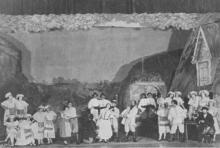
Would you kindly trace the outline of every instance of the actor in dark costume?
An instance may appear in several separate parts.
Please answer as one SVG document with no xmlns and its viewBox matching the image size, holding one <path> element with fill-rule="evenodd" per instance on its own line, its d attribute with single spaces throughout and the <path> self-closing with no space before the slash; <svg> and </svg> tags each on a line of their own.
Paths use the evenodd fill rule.
<svg viewBox="0 0 220 148">
<path fill-rule="evenodd" d="M 198 131 L 199 137 L 198 137 L 201 142 L 207 139 L 206 138 L 207 135 L 211 137 L 213 136 L 215 131 L 214 130 L 214 121 L 212 115 L 208 113 L 208 107 L 204 107 L 202 108 L 202 112 L 199 116 L 196 121 L 197 121 L 198 125 Z"/>
</svg>

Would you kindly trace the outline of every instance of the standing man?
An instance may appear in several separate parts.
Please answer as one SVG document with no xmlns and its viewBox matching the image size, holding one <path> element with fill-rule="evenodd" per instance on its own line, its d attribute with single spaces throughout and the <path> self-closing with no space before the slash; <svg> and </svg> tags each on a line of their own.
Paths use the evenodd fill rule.
<svg viewBox="0 0 220 148">
<path fill-rule="evenodd" d="M 79 133 L 78 123 L 78 119 L 77 114 L 75 106 L 74 108 L 71 102 L 69 102 L 68 105 L 68 115 L 70 119 L 70 124 L 73 135 L 74 136 L 76 140 L 76 144 L 79 144 L 80 143 L 79 139 L 79 135 L 78 131 Z"/>
<path fill-rule="evenodd" d="M 170 139 L 170 141 L 172 141 L 174 137 L 175 132 L 176 134 L 177 129 L 179 129 L 180 135 L 180 141 L 183 141 L 184 127 L 184 120 L 186 117 L 186 111 L 178 105 L 177 101 L 175 100 L 173 100 L 172 103 L 172 107 L 170 109 L 168 116 L 168 120 L 169 120 L 171 125 L 171 129 L 170 134 L 171 134 Z"/>
<path fill-rule="evenodd" d="M 112 100 L 112 105 L 111 109 L 112 113 L 112 120 L 111 120 L 113 131 L 113 140 L 115 141 L 116 139 L 117 143 L 119 141 L 118 132 L 118 121 L 120 114 L 120 112 L 118 108 L 117 107 L 117 100 Z"/>
</svg>

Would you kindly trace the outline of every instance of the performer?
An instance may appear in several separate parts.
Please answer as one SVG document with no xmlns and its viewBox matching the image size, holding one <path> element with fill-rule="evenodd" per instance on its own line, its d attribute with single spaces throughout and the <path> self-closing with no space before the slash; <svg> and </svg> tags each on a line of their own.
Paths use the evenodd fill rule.
<svg viewBox="0 0 220 148">
<path fill-rule="evenodd" d="M 215 135 L 214 133 L 213 141 L 217 140 L 216 139 L 216 135 L 219 135 L 220 134 L 220 130 L 217 118 L 219 115 L 217 110 L 215 101 L 213 101 L 209 103 L 209 108 L 208 113 L 210 113 L 213 117 L 214 123 Z"/>
<path fill-rule="evenodd" d="M 170 108 L 172 104 L 173 103 L 171 103 L 175 95 L 175 93 L 171 91 L 169 91 L 166 98 L 165 99 L 165 104 L 169 105 L 168 106 L 168 108 Z"/>
<path fill-rule="evenodd" d="M 60 137 L 64 139 L 64 144 L 68 144 L 68 141 L 71 136 L 72 130 L 71 131 L 71 126 L 69 120 L 70 118 L 68 114 L 69 114 L 69 110 L 68 106 L 65 106 L 63 112 L 62 110 L 61 115 L 60 130 Z"/>
<path fill-rule="evenodd" d="M 182 93 L 179 91 L 175 91 L 175 95 L 174 100 L 178 101 L 177 102 L 177 106 L 178 105 L 183 108 L 184 108 L 184 102 L 181 96 L 182 96 Z"/>
<path fill-rule="evenodd" d="M 201 110 L 202 107 L 207 107 L 210 99 L 209 98 L 209 92 L 206 90 L 201 90 L 199 93 L 199 94 L 201 97 L 200 101 L 199 102 L 199 109 Z"/>
<path fill-rule="evenodd" d="M 78 119 L 76 111 L 76 110 L 75 106 L 74 108 L 71 102 L 69 102 L 68 105 L 68 113 L 69 113 L 68 115 L 70 119 L 71 130 L 73 134 L 76 139 L 76 144 L 79 144 L 79 136 L 78 131 L 79 133 L 78 123 Z"/>
<path fill-rule="evenodd" d="M 44 138 L 48 138 L 47 139 L 48 144 L 52 144 L 53 143 L 52 139 L 55 138 L 55 130 L 54 123 L 53 123 L 57 116 L 55 112 L 51 110 L 49 105 L 48 104 L 45 108 L 46 110 L 45 114 L 44 127 Z"/>
<path fill-rule="evenodd" d="M 170 129 L 169 124 L 168 115 L 169 111 L 168 106 L 167 104 L 160 104 L 160 106 L 157 112 L 158 118 L 158 125 L 159 135 L 159 139 L 158 139 L 159 141 L 163 139 L 163 137 L 162 139 L 163 135 L 165 140 L 166 138 L 167 133 L 170 133 Z"/>
<path fill-rule="evenodd" d="M 161 104 L 163 106 L 165 103 L 165 98 L 162 97 L 160 93 L 158 93 L 157 96 L 158 99 L 157 100 L 158 108 L 159 106 L 159 109 Z"/>
<path fill-rule="evenodd" d="M 4 121 L 5 123 L 9 115 L 16 115 L 16 104 L 17 100 L 13 97 L 11 92 L 9 92 L 5 94 L 5 98 L 8 100 L 3 101 L 1 104 L 2 108 L 5 110 L 4 115 Z"/>
<path fill-rule="evenodd" d="M 11 146 L 14 146 L 15 142 L 14 142 L 16 138 L 17 132 L 17 128 L 19 123 L 16 119 L 15 121 L 15 117 L 14 115 L 10 115 L 4 124 L 6 126 L 7 136 L 5 140 L 5 142 L 9 141 L 7 140 L 10 139 Z"/>
<path fill-rule="evenodd" d="M 118 121 L 120 114 L 120 112 L 118 108 L 117 107 L 117 100 L 112 100 L 112 105 L 111 110 L 112 114 L 112 118 L 111 122 L 112 120 L 113 135 L 113 139 L 117 141 L 118 142 L 119 141 L 118 132 Z"/>
<path fill-rule="evenodd" d="M 202 106 L 202 112 L 197 119 L 198 120 L 196 120 L 199 125 L 198 127 L 199 137 L 199 141 L 202 142 L 203 140 L 205 135 L 207 134 L 214 135 L 214 121 L 212 115 L 208 113 L 208 107 L 204 106 L 203 108 Z"/>
<path fill-rule="evenodd" d="M 27 109 L 29 104 L 25 101 L 23 100 L 24 96 L 23 94 L 18 94 L 16 97 L 17 101 L 16 102 L 16 115 L 21 118 L 25 116 L 26 116 L 27 112 Z"/>
<path fill-rule="evenodd" d="M 188 114 L 189 120 L 191 120 L 193 116 L 193 114 L 195 114 L 198 109 L 200 99 L 199 101 L 200 98 L 197 96 L 197 92 L 195 91 L 191 91 L 188 96 L 189 96 L 189 100 L 188 104 L 189 106 L 189 110 Z"/>
<path fill-rule="evenodd" d="M 39 131 L 38 122 L 37 121 L 33 119 L 32 122 L 31 127 L 32 133 L 33 131 L 33 136 L 35 141 L 35 145 L 38 145 L 42 142 L 40 142 L 41 139 L 39 135 Z M 36 143 L 37 141 L 37 144 Z"/>
<path fill-rule="evenodd" d="M 40 109 L 33 115 L 33 119 L 37 121 L 38 125 L 38 137 L 37 135 L 38 139 L 38 145 L 43 144 L 44 133 L 44 129 L 45 115 L 46 115 L 44 111 L 44 107 L 42 105 L 38 107 Z"/>
<path fill-rule="evenodd" d="M 94 121 L 97 123 L 97 121 L 102 109 L 104 109 L 108 103 L 109 103 L 111 102 L 105 99 L 105 96 L 102 92 L 99 98 L 97 93 L 95 93 L 94 92 L 93 97 L 89 102 L 88 104 L 88 108 L 89 108 L 91 113 L 93 116 Z"/>
<path fill-rule="evenodd" d="M 108 141 L 112 136 L 112 131 L 111 120 L 113 117 L 111 110 L 110 111 L 111 104 L 107 104 L 106 107 L 101 113 L 99 117 L 98 128 L 99 126 L 98 135 L 98 136 L 101 142 L 103 142 L 107 143 Z"/>
<path fill-rule="evenodd" d="M 171 134 L 170 139 L 170 141 L 172 141 L 175 133 L 176 133 L 177 128 L 179 129 L 180 133 L 180 141 L 184 140 L 183 139 L 184 127 L 184 120 L 186 117 L 186 110 L 185 110 L 179 106 L 176 100 L 173 100 L 172 103 L 172 107 L 170 109 L 168 116 L 168 120 L 169 120 L 171 125 L 171 129 L 170 134 Z"/>
<path fill-rule="evenodd" d="M 138 141 L 136 139 L 136 119 L 138 111 L 138 109 L 137 104 L 135 100 L 134 99 L 131 103 L 131 106 L 128 106 L 121 114 L 122 118 L 123 116 L 122 123 L 124 126 L 125 131 L 126 133 L 126 137 L 128 141 L 129 138 L 129 133 L 131 130 L 133 138 L 133 142 L 134 142 Z"/>
<path fill-rule="evenodd" d="M 19 146 L 34 145 L 35 145 L 34 137 L 33 132 L 31 128 L 31 115 L 29 114 L 25 115 L 28 117 L 25 117 L 19 121 L 19 129 L 18 134 L 15 145 Z"/>
<path fill-rule="evenodd" d="M 145 111 L 147 106 L 150 105 L 152 105 L 156 107 L 156 104 L 154 99 L 153 98 L 151 93 L 148 93 L 146 98 L 146 94 L 144 93 L 140 95 L 142 96 L 139 98 L 141 98 L 139 103 L 138 108 L 139 110 L 140 108 L 141 112 L 144 112 Z"/>
</svg>

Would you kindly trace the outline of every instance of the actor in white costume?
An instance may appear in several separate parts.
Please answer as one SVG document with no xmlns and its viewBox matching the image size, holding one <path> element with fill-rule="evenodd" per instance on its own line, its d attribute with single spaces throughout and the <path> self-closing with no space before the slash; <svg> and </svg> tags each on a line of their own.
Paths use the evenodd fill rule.
<svg viewBox="0 0 220 148">
<path fill-rule="evenodd" d="M 119 109 L 117 107 L 117 100 L 112 100 L 112 108 L 111 106 L 112 117 L 111 121 L 112 121 L 113 134 L 113 138 L 117 140 L 116 141 L 120 140 L 117 138 L 119 138 L 118 135 L 118 124 L 120 113 Z"/>
<path fill-rule="evenodd" d="M 123 126 L 124 124 L 124 128 L 126 135 L 128 141 L 129 138 L 129 132 L 132 132 L 133 140 L 135 143 L 136 141 L 136 120 L 138 112 L 138 108 L 136 103 L 137 102 L 133 100 L 131 103 L 131 106 L 129 106 L 121 113 L 122 119 L 123 117 L 122 122 Z"/>
<path fill-rule="evenodd" d="M 22 118 L 22 117 L 26 116 L 27 112 L 27 109 L 29 104 L 25 101 L 23 100 L 24 96 L 23 94 L 18 94 L 16 97 L 17 100 L 16 105 L 16 114 L 17 116 Z"/>
<path fill-rule="evenodd" d="M 111 104 L 107 104 L 105 109 L 102 109 L 104 110 L 100 113 L 98 125 L 99 128 L 98 133 L 98 137 L 100 140 L 100 141 L 104 142 L 108 142 L 108 140 L 112 137 L 113 131 L 112 133 L 111 119 L 113 118 L 112 115 L 113 117 L 111 110 L 110 111 Z"/>
<path fill-rule="evenodd" d="M 6 100 L 1 103 L 2 108 L 5 110 L 4 115 L 4 122 L 7 120 L 8 116 L 12 115 L 16 115 L 16 104 L 17 100 L 13 97 L 11 92 L 9 92 L 5 94 L 5 96 Z"/>
<path fill-rule="evenodd" d="M 182 108 L 178 105 L 176 100 L 173 100 L 172 103 L 172 107 L 170 109 L 168 116 L 168 120 L 169 120 L 171 125 L 171 129 L 170 134 L 171 134 L 170 139 L 170 141 L 172 141 L 175 133 L 176 133 L 177 127 L 179 130 L 180 134 L 180 138 L 181 142 L 183 140 L 184 126 L 184 120 L 186 117 L 186 115 L 187 111 Z"/>
<path fill-rule="evenodd" d="M 43 144 L 44 132 L 45 115 L 46 115 L 44 111 L 43 112 L 44 108 L 41 104 L 41 106 L 39 106 L 39 110 L 33 115 L 33 119 L 37 121 L 38 125 L 38 142 L 39 146 L 41 144 Z"/>
<path fill-rule="evenodd" d="M 52 144 L 54 142 L 51 140 L 55 138 L 55 130 L 54 123 L 53 123 L 57 116 L 55 112 L 51 110 L 49 105 L 47 105 L 45 109 L 46 109 L 45 115 L 44 126 L 44 138 L 48 138 L 47 139 L 48 144 Z"/>
<path fill-rule="evenodd" d="M 70 119 L 71 130 L 74 135 L 74 136 L 76 139 L 76 143 L 79 144 L 79 138 L 78 131 L 79 133 L 78 124 L 78 118 L 76 110 L 75 106 L 74 108 L 71 102 L 69 102 L 68 105 L 68 115 Z"/>
<path fill-rule="evenodd" d="M 17 134 L 17 130 L 19 122 L 17 121 L 15 121 L 15 117 L 14 115 L 10 115 L 7 120 L 4 124 L 6 126 L 7 136 L 5 140 L 5 142 L 9 141 L 7 140 L 10 139 L 11 145 L 12 146 L 14 146 L 15 142 L 14 144 Z"/>
<path fill-rule="evenodd" d="M 144 110 L 145 112 L 146 106 L 151 105 L 152 105 L 156 107 L 156 103 L 154 99 L 153 98 L 151 93 L 148 93 L 147 98 L 145 94 L 141 94 L 141 98 L 139 104 L 138 105 L 138 109 L 140 109 L 142 113 Z"/>
<path fill-rule="evenodd" d="M 92 115 L 93 115 L 93 119 L 96 123 L 101 112 L 106 106 L 109 102 L 110 103 L 111 102 L 105 99 L 105 95 L 103 94 L 99 95 L 101 96 L 99 98 L 97 93 L 95 93 L 94 92 L 93 97 L 89 102 L 88 104 L 88 108 L 89 108 Z"/>
</svg>

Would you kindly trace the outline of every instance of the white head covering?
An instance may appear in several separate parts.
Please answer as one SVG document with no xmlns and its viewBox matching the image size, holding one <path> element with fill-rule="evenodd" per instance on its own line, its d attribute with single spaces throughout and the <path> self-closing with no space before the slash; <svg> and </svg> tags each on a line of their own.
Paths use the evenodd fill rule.
<svg viewBox="0 0 220 148">
<path fill-rule="evenodd" d="M 176 94 L 172 91 L 169 91 L 168 94 L 169 95 L 173 95 Z"/>
<path fill-rule="evenodd" d="M 32 117 L 32 115 L 31 114 L 27 114 L 26 117 Z"/>
<path fill-rule="evenodd" d="M 17 99 L 21 97 L 23 98 L 25 96 L 22 94 L 17 94 L 16 97 Z"/>
<path fill-rule="evenodd" d="M 175 91 L 175 93 L 176 95 L 181 96 L 183 94 L 179 91 Z"/>
<path fill-rule="evenodd" d="M 201 90 L 199 93 L 199 95 L 205 94 L 203 95 L 207 96 L 209 95 L 209 91 L 205 90 Z"/>
<path fill-rule="evenodd" d="M 5 94 L 5 98 L 10 98 L 8 97 L 13 95 L 11 94 L 13 93 L 9 92 Z"/>
<path fill-rule="evenodd" d="M 190 95 L 197 95 L 197 92 L 196 91 L 192 91 L 191 90 Z"/>
</svg>

